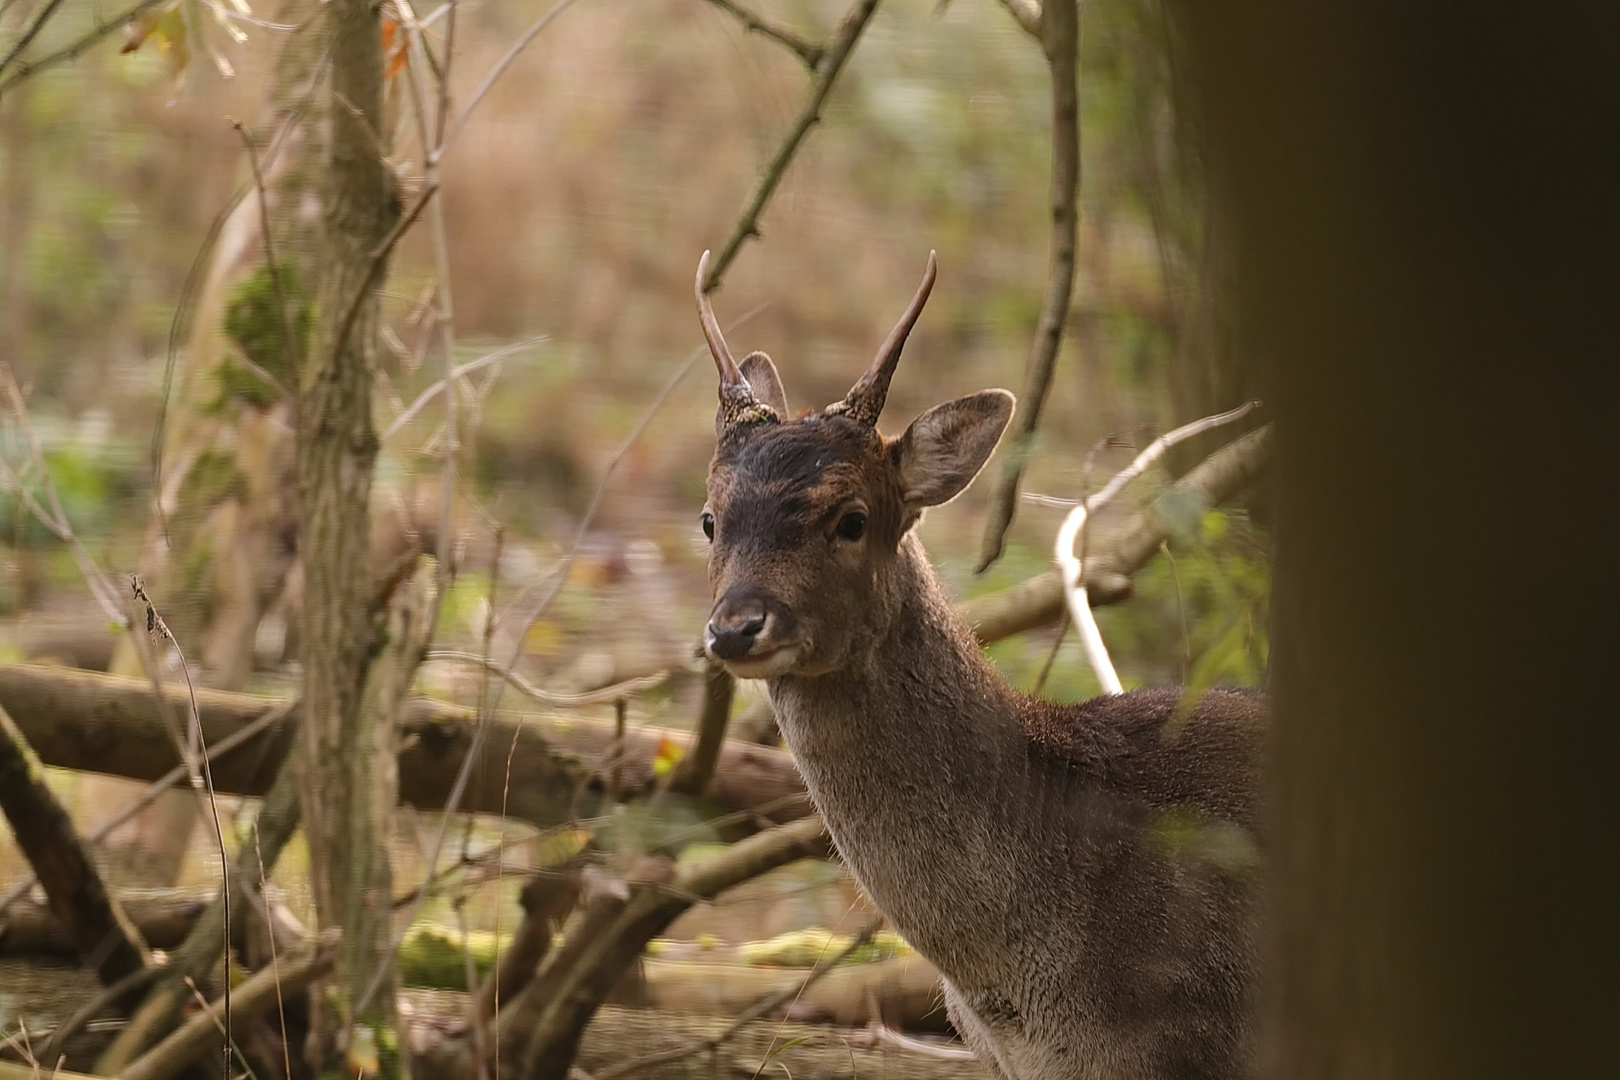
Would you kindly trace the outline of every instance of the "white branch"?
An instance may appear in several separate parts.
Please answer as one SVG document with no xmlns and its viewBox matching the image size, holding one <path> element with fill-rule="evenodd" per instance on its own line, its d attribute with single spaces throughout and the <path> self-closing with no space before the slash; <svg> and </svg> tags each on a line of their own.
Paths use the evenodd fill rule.
<svg viewBox="0 0 1620 1080">
<path fill-rule="evenodd" d="M 1162 456 L 1172 446 L 1217 427 L 1236 421 L 1251 412 L 1260 403 L 1251 401 L 1235 409 L 1187 424 L 1156 439 L 1102 489 L 1071 510 L 1058 531 L 1054 554 L 1060 572 L 1069 613 L 1078 630 L 1088 659 L 1105 693 L 1116 694 L 1124 691 L 1092 614 L 1084 578 L 1083 556 L 1076 553 L 1076 541 L 1082 538 L 1089 518 Z"/>
</svg>

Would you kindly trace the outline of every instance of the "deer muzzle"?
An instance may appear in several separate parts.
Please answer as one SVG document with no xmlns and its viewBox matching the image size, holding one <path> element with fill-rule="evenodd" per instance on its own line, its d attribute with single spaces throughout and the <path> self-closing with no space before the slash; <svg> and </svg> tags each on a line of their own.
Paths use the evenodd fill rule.
<svg viewBox="0 0 1620 1080">
<path fill-rule="evenodd" d="M 760 591 L 748 586 L 734 586 L 721 595 L 713 609 L 705 631 L 705 650 L 711 658 L 726 663 L 738 676 L 756 678 L 778 674 L 791 664 L 797 653 L 796 621 L 785 607 Z"/>
</svg>

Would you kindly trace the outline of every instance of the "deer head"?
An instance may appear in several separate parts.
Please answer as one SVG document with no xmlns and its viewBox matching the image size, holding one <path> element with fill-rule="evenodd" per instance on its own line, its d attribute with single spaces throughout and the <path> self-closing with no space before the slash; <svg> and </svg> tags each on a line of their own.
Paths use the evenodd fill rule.
<svg viewBox="0 0 1620 1080">
<path fill-rule="evenodd" d="M 885 438 L 876 427 L 897 361 L 935 281 L 936 261 L 932 252 L 920 288 L 870 365 L 843 399 L 818 412 L 790 418 L 778 370 L 763 352 L 750 353 L 740 364 L 733 360 L 703 290 L 707 251 L 698 266 L 696 293 L 703 329 L 720 374 L 715 450 L 701 523 L 711 542 L 709 569 L 715 600 L 705 634 L 705 651 L 741 677 L 813 676 L 840 670 L 875 636 L 887 633 L 905 590 L 894 583 L 907 535 L 925 508 L 947 502 L 963 491 L 990 457 L 1012 413 L 1014 396 L 1004 390 L 984 390 L 935 407 L 916 419 L 899 438 Z"/>
</svg>

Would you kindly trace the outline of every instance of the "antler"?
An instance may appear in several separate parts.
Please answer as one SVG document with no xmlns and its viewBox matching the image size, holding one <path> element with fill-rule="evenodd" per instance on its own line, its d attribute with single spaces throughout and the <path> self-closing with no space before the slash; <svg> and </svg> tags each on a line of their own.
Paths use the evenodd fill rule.
<svg viewBox="0 0 1620 1080">
<path fill-rule="evenodd" d="M 704 291 L 704 283 L 710 252 L 706 249 L 700 258 L 695 281 L 695 293 L 704 335 L 719 372 L 720 425 L 724 427 L 740 422 L 752 422 L 764 420 L 780 420 L 773 408 L 759 401 L 734 360 L 725 341 L 718 321 Z"/>
<path fill-rule="evenodd" d="M 842 400 L 824 409 L 826 415 L 842 415 L 869 426 L 875 426 L 884 405 L 889 385 L 907 337 L 917 321 L 934 285 L 937 272 L 936 252 L 931 250 L 922 281 L 902 317 L 883 343 L 869 368 L 858 380 Z"/>
</svg>

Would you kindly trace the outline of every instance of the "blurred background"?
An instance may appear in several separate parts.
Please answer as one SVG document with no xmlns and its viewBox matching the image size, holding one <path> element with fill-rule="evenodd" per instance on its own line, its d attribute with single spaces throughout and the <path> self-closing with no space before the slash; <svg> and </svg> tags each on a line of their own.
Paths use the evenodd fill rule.
<svg viewBox="0 0 1620 1080">
<path fill-rule="evenodd" d="M 690 729 L 704 691 L 694 647 L 709 601 L 698 516 L 713 437 L 715 374 L 700 338 L 690 282 L 701 251 L 722 246 L 761 170 L 801 111 L 810 76 L 796 55 L 707 0 L 577 1 L 535 36 L 456 130 L 437 174 L 442 219 L 423 218 L 398 246 L 381 299 L 375 426 L 384 433 L 371 507 L 378 564 L 444 543 L 454 557 L 436 647 L 516 655 L 521 676 L 559 694 L 664 673 L 627 704 L 630 725 Z M 77 536 L 115 582 L 137 570 L 204 684 L 283 697 L 298 686 L 297 579 L 288 549 L 270 554 L 246 616 L 220 579 L 254 563 L 230 537 L 286 475 L 231 472 L 289 422 L 263 390 L 278 358 L 256 343 L 251 238 L 225 295 L 216 289 L 256 182 L 237 119 L 270 167 L 277 122 L 300 107 L 276 65 L 297 46 L 301 9 L 188 3 L 154 10 L 81 56 L 0 90 L 0 354 L 25 392 L 27 414 Z M 1051 79 L 1041 44 L 994 0 L 885 0 L 854 50 L 823 111 L 713 301 L 734 351 L 767 350 L 782 371 L 792 408 L 818 408 L 841 397 L 911 297 L 930 248 L 939 251 L 940 281 L 907 348 L 881 425 L 892 434 L 930 405 L 990 385 L 1021 392 L 1048 277 L 1051 239 Z M 1079 241 L 1073 302 L 1023 490 L 1068 499 L 1098 488 L 1157 433 L 1243 400 L 1226 327 L 1211 301 L 1227 263 L 1219 223 L 1209 219 L 1192 112 L 1176 98 L 1177 49 L 1157 0 L 1094 0 L 1081 12 Z M 1263 503 L 1195 508 L 1174 532 L 1174 556 L 1145 566 L 1128 601 L 1098 611 L 1125 685 L 1260 683 L 1267 667 L 1268 537 Z M 91 597 L 72 555 L 11 491 L 0 497 L 0 659 L 118 669 L 118 635 Z M 999 562 L 973 573 L 999 459 L 964 497 L 923 521 L 923 540 L 959 599 L 988 595 L 1047 571 L 1061 508 L 1023 501 Z M 846 919 L 854 889 L 824 864 L 801 864 L 673 929 L 673 939 L 743 942 Z M 459 3 L 447 83 L 452 102 L 467 103 L 545 3 Z M 1069 701 L 1098 692 L 1072 635 L 1054 654 L 1055 625 L 996 642 L 990 652 L 1012 682 Z M 188 812 L 162 825 L 126 825 L 106 849 L 117 879 L 157 886 L 206 884 L 219 862 L 202 833 L 178 854 L 132 854 Z M 427 170 L 404 73 L 386 69 L 387 158 L 410 205 Z M 475 931 L 516 923 L 518 878 L 428 900 L 418 920 L 449 924 L 452 903 Z M 813 43 L 831 39 L 844 8 L 824 0 L 768 0 L 757 13 Z M 1149 502 L 1222 439 L 1179 449 L 1097 522 L 1101 531 Z M 426 663 L 415 692 L 476 707 L 489 683 L 466 664 Z M 84 831 L 127 799 L 83 773 L 51 776 Z M 465 366 L 447 517 L 443 395 L 406 410 L 444 377 L 445 353 Z M 399 891 L 421 878 L 435 815 L 403 810 L 394 877 Z M 108 13 L 70 0 L 32 46 L 34 56 L 72 43 Z M 296 839 L 273 875 L 294 915 L 313 922 Z M 0 45 L 8 51 L 43 4 L 0 4 Z M 529 836 L 527 825 L 479 817 L 473 846 Z M 30 444 L 12 415 L 3 451 L 22 474 Z M 25 870 L 9 835 L 0 835 L 0 887 Z M 521 617 L 562 572 L 561 591 L 532 626 Z M 742 686 L 735 714 L 758 713 L 762 688 Z M 514 865 L 555 855 L 518 843 Z M 586 719 L 613 720 L 609 701 L 579 710 Z M 439 48 L 449 19 L 423 28 Z M 453 306 L 453 324 L 423 314 Z"/>
</svg>

